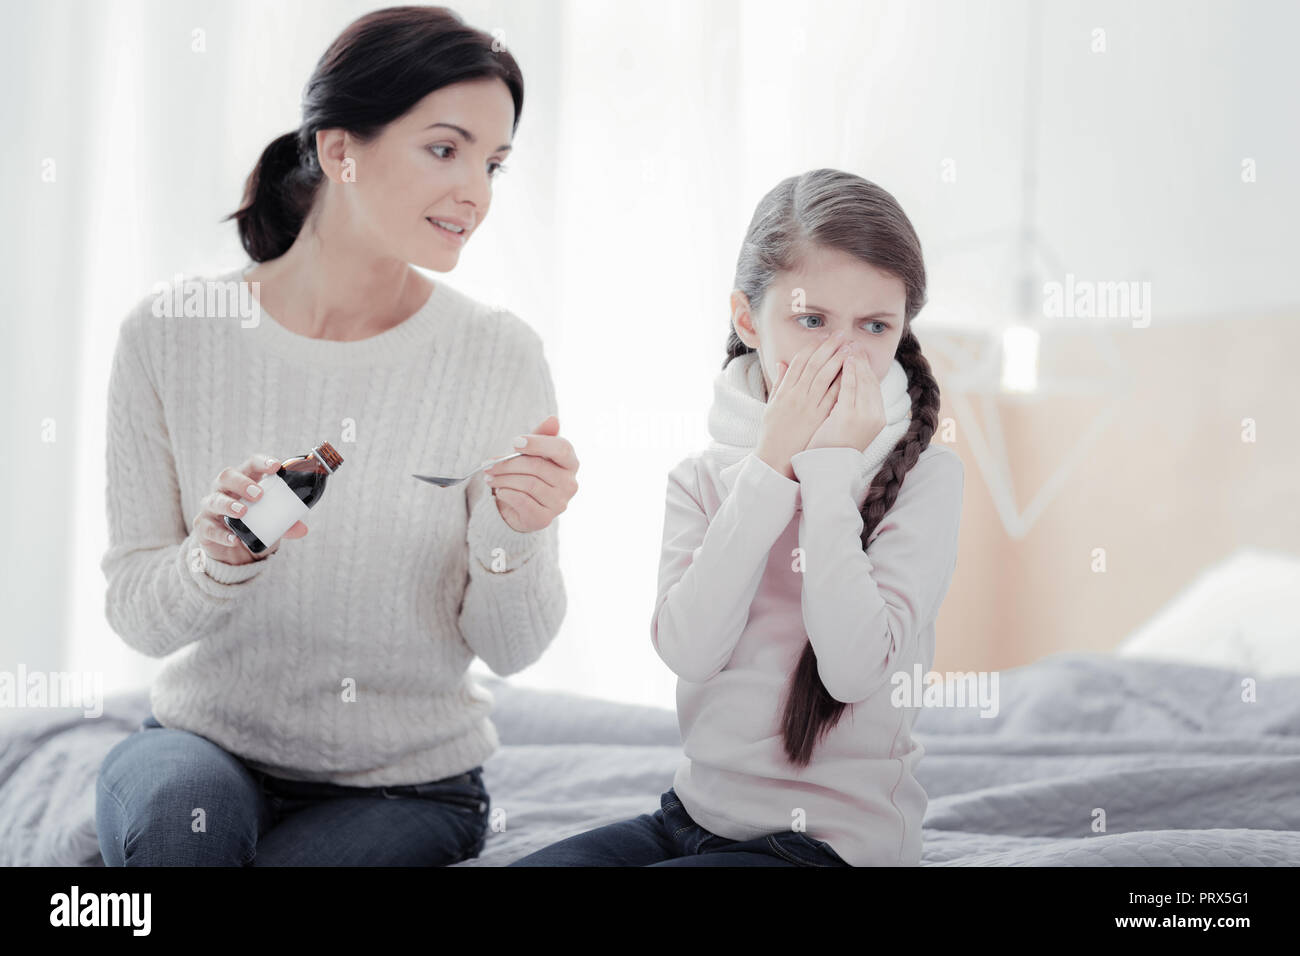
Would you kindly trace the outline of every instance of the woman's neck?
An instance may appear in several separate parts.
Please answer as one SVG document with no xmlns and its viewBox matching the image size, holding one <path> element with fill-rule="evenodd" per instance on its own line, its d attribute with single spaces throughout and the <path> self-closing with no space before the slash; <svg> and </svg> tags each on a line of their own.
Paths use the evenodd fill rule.
<svg viewBox="0 0 1300 956">
<path fill-rule="evenodd" d="M 431 282 L 403 261 L 377 260 L 341 248 L 330 252 L 308 237 L 304 228 L 291 248 L 279 258 L 260 263 L 245 276 L 247 281 L 260 283 L 257 300 L 284 328 L 307 337 L 338 341 L 353 341 L 373 337 L 405 321 L 425 304 L 434 288 Z"/>
</svg>

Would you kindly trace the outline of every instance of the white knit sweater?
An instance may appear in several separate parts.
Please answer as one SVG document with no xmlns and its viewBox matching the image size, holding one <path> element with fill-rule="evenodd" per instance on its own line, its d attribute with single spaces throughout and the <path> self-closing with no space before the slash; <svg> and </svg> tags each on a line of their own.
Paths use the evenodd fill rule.
<svg viewBox="0 0 1300 956">
<path fill-rule="evenodd" d="M 151 690 L 151 706 L 161 724 L 203 735 L 258 769 L 282 777 L 366 786 L 422 782 L 457 774 L 482 763 L 500 744 L 489 715 L 493 698 L 466 673 L 475 655 L 502 677 L 534 663 L 555 636 L 566 611 L 555 521 L 542 531 L 521 534 L 505 523 L 481 474 L 447 490 L 416 480 L 411 473 L 459 475 L 512 450 L 512 440 L 559 411 L 540 337 L 515 315 L 479 304 L 438 276 L 430 301 L 406 321 L 374 337 L 345 343 L 293 334 L 263 310 L 258 324 L 234 317 L 159 317 L 151 293 L 123 321 L 113 361 L 107 411 L 107 506 L 109 546 L 103 558 L 108 622 L 128 645 L 151 657 L 171 656 Z M 219 471 L 261 451 L 287 460 L 328 439 L 345 461 L 305 520 L 309 535 L 284 541 L 268 558 L 238 567 L 218 562 L 203 551 L 190 528 Z M 218 276 L 196 277 L 210 289 L 237 290 L 248 264 Z M 505 567 L 492 571 L 497 547 Z"/>
</svg>

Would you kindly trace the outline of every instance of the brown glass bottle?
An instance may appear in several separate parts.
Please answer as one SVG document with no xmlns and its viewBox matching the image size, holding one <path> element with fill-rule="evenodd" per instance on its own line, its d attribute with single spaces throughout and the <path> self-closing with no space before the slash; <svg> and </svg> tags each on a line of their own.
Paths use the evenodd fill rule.
<svg viewBox="0 0 1300 956">
<path fill-rule="evenodd" d="M 223 517 L 225 524 L 254 555 L 262 554 L 311 509 L 323 496 L 328 478 L 336 472 L 344 460 L 328 442 L 323 442 L 309 453 L 285 460 L 274 474 L 266 476 L 259 484 L 264 494 L 250 504 L 242 518 Z"/>
</svg>

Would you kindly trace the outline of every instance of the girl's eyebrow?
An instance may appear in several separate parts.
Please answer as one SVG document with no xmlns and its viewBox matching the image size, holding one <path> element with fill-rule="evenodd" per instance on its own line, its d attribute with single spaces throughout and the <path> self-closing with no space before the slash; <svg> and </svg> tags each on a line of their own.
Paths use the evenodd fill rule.
<svg viewBox="0 0 1300 956">
<path fill-rule="evenodd" d="M 472 144 L 476 142 L 475 136 L 467 130 L 450 123 L 439 122 L 430 125 L 425 129 L 430 129 L 441 126 L 451 128 Z M 513 148 L 510 144 L 504 144 L 497 147 L 494 152 L 509 151 Z"/>
<path fill-rule="evenodd" d="M 896 314 L 889 311 L 879 311 L 868 315 L 860 316 L 856 321 L 880 318 L 896 318 Z M 807 305 L 805 309 L 800 311 L 800 314 L 817 313 L 834 315 L 833 311 L 825 309 L 812 305 Z"/>
</svg>

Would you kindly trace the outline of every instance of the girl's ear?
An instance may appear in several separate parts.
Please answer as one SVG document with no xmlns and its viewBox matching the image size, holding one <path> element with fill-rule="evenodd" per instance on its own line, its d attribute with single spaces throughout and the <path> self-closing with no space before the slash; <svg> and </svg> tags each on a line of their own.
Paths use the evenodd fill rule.
<svg viewBox="0 0 1300 956">
<path fill-rule="evenodd" d="M 756 348 L 758 343 L 758 336 L 755 328 L 753 315 L 750 310 L 747 296 L 739 290 L 733 290 L 730 297 L 732 323 L 737 335 L 745 345 L 751 348 Z"/>
</svg>

